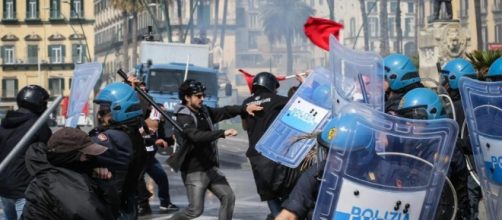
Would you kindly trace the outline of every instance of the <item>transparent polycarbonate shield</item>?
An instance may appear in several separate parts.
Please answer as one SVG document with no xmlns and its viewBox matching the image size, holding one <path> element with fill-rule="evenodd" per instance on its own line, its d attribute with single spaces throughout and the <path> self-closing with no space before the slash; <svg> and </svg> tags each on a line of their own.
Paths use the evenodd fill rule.
<svg viewBox="0 0 502 220">
<path fill-rule="evenodd" d="M 373 109 L 369 106 L 358 103 L 350 103 L 342 108 L 339 114 L 340 119 L 351 115 L 356 118 L 351 125 L 345 125 L 344 132 L 334 132 L 326 162 L 314 213 L 313 219 L 351 220 L 356 219 L 433 219 L 443 186 L 458 132 L 458 127 L 453 119 L 425 120 L 413 120 L 392 116 Z M 361 139 L 368 135 L 372 136 L 364 148 L 356 146 L 361 144 Z M 348 136 L 336 137 L 344 134 Z"/>
<path fill-rule="evenodd" d="M 312 73 L 308 76 L 273 122 L 259 141 L 256 146 L 257 151 L 272 160 L 290 167 L 297 167 L 315 143 L 315 139 L 301 139 L 301 137 L 311 133 L 321 128 L 331 113 L 331 100 L 330 95 L 331 87 L 330 78 L 332 74 L 326 69 L 319 68 L 312 71 Z"/>
<path fill-rule="evenodd" d="M 72 79 L 71 91 L 69 100 L 68 115 L 66 122 L 66 126 L 71 127 L 76 127 L 81 113 L 83 109 L 89 98 L 91 92 L 101 75 L 102 71 L 102 64 L 95 62 L 93 63 L 77 64 Z"/>
<path fill-rule="evenodd" d="M 332 83 L 334 89 L 332 90 L 334 101 L 332 108 L 335 115 L 341 107 L 346 104 L 354 101 L 367 103 L 374 108 L 378 110 L 383 110 L 384 102 L 384 91 L 383 87 L 384 77 L 384 72 L 383 59 L 376 53 L 364 51 L 358 51 L 347 48 L 338 42 L 335 37 L 330 36 L 330 68 L 334 75 Z"/>
<path fill-rule="evenodd" d="M 502 120 L 502 82 L 483 82 L 465 77 L 461 77 L 459 84 L 459 88 L 462 100 L 462 104 L 465 112 L 465 116 L 470 137 L 471 145 L 475 161 L 477 172 L 479 176 L 489 220 L 490 219 L 502 219 Z"/>
</svg>

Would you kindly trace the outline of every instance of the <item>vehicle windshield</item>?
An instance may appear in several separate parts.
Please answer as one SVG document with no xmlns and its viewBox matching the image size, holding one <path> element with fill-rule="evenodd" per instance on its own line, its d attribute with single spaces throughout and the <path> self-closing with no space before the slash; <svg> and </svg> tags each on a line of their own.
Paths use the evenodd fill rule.
<svg viewBox="0 0 502 220">
<path fill-rule="evenodd" d="M 151 70 L 149 74 L 148 83 L 148 87 L 151 92 L 170 93 L 177 93 L 179 87 L 183 81 L 184 77 L 184 71 L 178 70 Z M 218 88 L 217 79 L 217 75 L 212 73 L 202 72 L 188 71 L 188 79 L 193 79 L 202 83 L 206 88 L 206 96 L 216 96 Z"/>
</svg>

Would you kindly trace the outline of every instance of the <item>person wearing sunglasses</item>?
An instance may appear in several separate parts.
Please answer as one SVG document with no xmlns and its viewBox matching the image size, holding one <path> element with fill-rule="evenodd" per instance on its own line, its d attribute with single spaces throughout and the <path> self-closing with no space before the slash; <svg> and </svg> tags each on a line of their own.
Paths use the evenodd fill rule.
<svg viewBox="0 0 502 220">
<path fill-rule="evenodd" d="M 191 219 L 199 217 L 202 213 L 204 209 L 204 200 L 207 190 L 211 191 L 221 202 L 221 206 L 219 210 L 219 220 L 232 219 L 235 200 L 235 195 L 226 178 L 219 168 L 218 154 L 217 150 L 216 141 L 218 139 L 237 135 L 237 131 L 232 128 L 224 130 L 216 128 L 215 123 L 240 115 L 247 114 L 254 115 L 253 111 L 258 111 L 262 108 L 257 105 L 242 105 L 226 106 L 218 108 L 212 108 L 204 105 L 205 87 L 202 83 L 192 79 L 188 79 L 179 86 L 179 97 L 181 104 L 177 105 L 174 110 L 176 121 L 183 129 L 182 133 L 175 131 L 176 140 L 179 145 L 173 155 L 169 158 L 168 163 L 175 171 L 181 170 L 181 174 L 187 193 L 189 203 L 188 207 L 174 214 L 170 219 Z"/>
</svg>

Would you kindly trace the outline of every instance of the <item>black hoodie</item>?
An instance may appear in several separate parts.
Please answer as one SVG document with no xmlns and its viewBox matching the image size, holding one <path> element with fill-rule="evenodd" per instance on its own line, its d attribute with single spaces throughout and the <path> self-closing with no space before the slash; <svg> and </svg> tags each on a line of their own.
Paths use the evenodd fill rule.
<svg viewBox="0 0 502 220">
<path fill-rule="evenodd" d="M 36 142 L 40 142 L 47 143 L 52 133 L 48 125 L 44 124 L 32 138 L 27 143 L 22 151 L 17 155 L 14 158 L 0 174 L 0 196 L 3 197 L 14 199 L 24 198 L 24 192 L 31 179 L 30 175 L 26 169 L 25 164 L 25 155 L 26 147 Z M 2 162 L 5 158 L 33 125 L 39 117 L 39 115 L 33 113 L 28 110 L 20 109 L 19 110 L 7 112 L 6 117 L 2 120 L 0 128 L 0 159 Z"/>
<path fill-rule="evenodd" d="M 31 175 L 35 177 L 26 190 L 26 202 L 21 219 L 31 219 L 35 220 L 42 219 L 60 220 L 75 219 L 85 219 L 100 220 L 113 219 L 113 216 L 103 201 L 96 192 L 96 185 L 87 175 L 78 171 L 80 168 L 85 167 L 87 162 L 80 162 L 78 151 L 71 152 L 63 154 L 58 154 L 46 155 L 46 145 L 39 143 L 35 143 L 30 146 L 26 153 L 26 166 Z"/>
</svg>

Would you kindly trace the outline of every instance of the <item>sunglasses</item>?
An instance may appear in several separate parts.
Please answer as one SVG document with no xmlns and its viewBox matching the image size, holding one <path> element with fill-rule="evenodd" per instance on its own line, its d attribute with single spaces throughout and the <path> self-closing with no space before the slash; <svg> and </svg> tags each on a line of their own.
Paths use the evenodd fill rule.
<svg viewBox="0 0 502 220">
<path fill-rule="evenodd" d="M 207 95 L 204 94 L 196 94 L 192 95 L 195 96 L 200 99 L 201 99 Z"/>
</svg>

